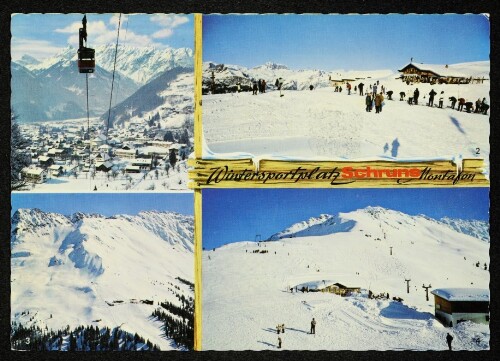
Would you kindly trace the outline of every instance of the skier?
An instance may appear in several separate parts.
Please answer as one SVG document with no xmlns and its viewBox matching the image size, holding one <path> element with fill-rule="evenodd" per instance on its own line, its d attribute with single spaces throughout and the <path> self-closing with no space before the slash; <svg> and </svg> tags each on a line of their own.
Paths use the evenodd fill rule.
<svg viewBox="0 0 500 361">
<path fill-rule="evenodd" d="M 388 98 L 390 100 L 392 100 L 392 97 L 393 91 L 391 90 L 387 92 Z"/>
<path fill-rule="evenodd" d="M 351 87 L 350 83 L 348 82 L 346 86 L 348 93 L 348 95 L 350 95 Z"/>
<path fill-rule="evenodd" d="M 479 97 L 475 103 L 475 109 L 474 113 L 480 113 L 481 111 L 481 99 L 480 101 Z"/>
<path fill-rule="evenodd" d="M 442 108 L 441 109 L 443 108 L 444 92 L 445 91 L 441 91 L 440 95 L 438 108 Z"/>
<path fill-rule="evenodd" d="M 366 108 L 366 112 L 371 112 L 371 107 L 372 101 L 370 93 L 367 93 L 365 100 Z"/>
<path fill-rule="evenodd" d="M 363 90 L 364 85 L 365 84 L 361 83 L 358 85 L 359 91 L 360 96 L 363 96 L 364 95 Z"/>
<path fill-rule="evenodd" d="M 463 98 L 459 98 L 458 101 L 459 104 L 458 105 L 457 110 L 461 112 L 463 109 L 464 104 L 465 106 L 465 99 Z"/>
<path fill-rule="evenodd" d="M 415 105 L 419 105 L 418 104 L 419 91 L 417 87 L 416 90 L 415 89 L 414 94 L 413 101 Z"/>
<path fill-rule="evenodd" d="M 405 95 L 406 95 L 405 92 L 401 92 L 399 93 L 400 97 L 400 101 L 404 101 Z"/>
<path fill-rule="evenodd" d="M 429 101 L 428 106 L 431 107 L 433 106 L 434 96 L 438 93 L 436 93 L 433 88 L 429 94 Z"/>
<path fill-rule="evenodd" d="M 282 97 L 285 95 L 283 94 L 282 93 L 282 89 L 284 80 L 282 80 L 284 79 L 280 77 L 277 81 L 278 81 L 278 89 L 280 92 L 280 97 Z"/>
<path fill-rule="evenodd" d="M 453 96 L 451 97 L 449 97 L 450 102 L 451 100 L 451 106 L 450 106 L 453 110 L 457 101 L 457 98 Z"/>
<path fill-rule="evenodd" d="M 311 322 L 311 332 L 309 333 L 314 334 L 315 334 L 315 330 L 316 322 L 314 318 L 313 318 Z"/>
<path fill-rule="evenodd" d="M 482 114 L 485 115 L 487 115 L 487 112 L 490 106 L 487 104 L 486 99 L 487 98 L 483 98 L 481 105 Z"/>
<path fill-rule="evenodd" d="M 253 92 L 252 95 L 257 95 L 257 88 L 258 90 L 257 82 L 254 81 L 253 84 L 253 89 L 252 87 Z"/>
<path fill-rule="evenodd" d="M 280 349 L 282 345 L 282 341 L 281 337 L 278 337 L 278 348 Z"/>
<path fill-rule="evenodd" d="M 285 333 L 285 326 L 283 323 L 281 326 L 282 333 Z"/>
<path fill-rule="evenodd" d="M 382 103 L 384 99 L 384 98 L 381 91 L 380 93 L 376 95 L 375 99 L 375 103 L 376 113 L 380 113 L 382 110 Z"/>
<path fill-rule="evenodd" d="M 279 336 L 281 329 L 279 323 L 276 327 L 277 333 Z"/>
<path fill-rule="evenodd" d="M 467 113 L 471 113 L 471 111 L 473 108 L 473 103 L 469 101 L 470 102 L 466 102 L 465 104 L 466 110 Z"/>
<path fill-rule="evenodd" d="M 452 351 L 452 344 L 453 336 L 448 333 L 447 334 L 446 339 L 449 349 L 449 351 Z"/>
<path fill-rule="evenodd" d="M 263 78 L 262 83 L 262 88 L 263 88 L 262 92 L 265 93 L 266 89 L 267 82 L 266 84 L 266 82 Z"/>
<path fill-rule="evenodd" d="M 237 85 L 237 92 L 240 93 L 241 91 L 241 83 L 238 81 L 236 85 Z"/>
<path fill-rule="evenodd" d="M 372 88 L 373 97 L 375 97 L 377 93 L 377 86 L 375 83 Z"/>
</svg>

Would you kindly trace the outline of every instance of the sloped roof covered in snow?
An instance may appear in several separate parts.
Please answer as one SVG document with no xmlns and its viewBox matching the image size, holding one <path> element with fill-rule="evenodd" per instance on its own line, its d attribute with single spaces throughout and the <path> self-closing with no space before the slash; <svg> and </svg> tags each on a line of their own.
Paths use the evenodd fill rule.
<svg viewBox="0 0 500 361">
<path fill-rule="evenodd" d="M 319 280 L 315 281 L 312 281 L 299 284 L 295 286 L 299 289 L 303 287 L 307 287 L 309 289 L 315 289 L 320 290 L 325 288 L 328 286 L 332 286 L 335 282 L 336 281 L 328 280 Z"/>
<path fill-rule="evenodd" d="M 450 301 L 489 301 L 489 289 L 469 288 L 443 288 L 441 289 L 436 289 L 431 291 L 431 293 L 444 299 Z"/>
<path fill-rule="evenodd" d="M 440 76 L 449 77 L 488 77 L 489 73 L 489 62 L 484 62 L 468 63 L 448 65 L 439 64 L 435 64 L 415 63 L 411 62 L 403 67 L 398 71 L 402 72 L 408 67 L 412 66 L 422 71 L 429 71 L 436 74 Z"/>
</svg>

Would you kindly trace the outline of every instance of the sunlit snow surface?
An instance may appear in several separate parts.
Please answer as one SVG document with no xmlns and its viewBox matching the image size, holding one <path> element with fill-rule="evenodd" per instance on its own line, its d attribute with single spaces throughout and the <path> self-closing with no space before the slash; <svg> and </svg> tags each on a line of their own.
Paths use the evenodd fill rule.
<svg viewBox="0 0 500 361">
<path fill-rule="evenodd" d="M 11 247 L 11 319 L 28 327 L 32 325 L 52 329 L 64 329 L 68 324 L 72 328 L 82 325 L 88 325 L 113 328 L 118 327 L 133 334 L 137 333 L 165 350 L 177 348 L 171 340 L 165 337 L 162 329 L 163 323 L 154 320 L 150 317 L 158 302 L 179 302 L 174 292 L 193 297 L 193 291 L 175 277 L 193 281 L 193 217 L 175 213 L 148 211 L 134 216 L 121 215 L 110 217 L 95 215 L 74 214 L 71 218 L 56 213 L 46 213 L 36 209 L 21 209 L 13 215 Z M 154 305 L 142 304 L 140 300 L 154 300 Z M 29 311 L 30 315 L 22 315 L 22 311 Z"/>
<path fill-rule="evenodd" d="M 252 77 L 266 79 L 268 83 L 279 75 L 290 82 L 300 90 L 285 90 L 282 96 L 271 88 L 264 94 L 253 95 L 249 92 L 209 95 L 203 95 L 203 131 L 209 152 L 205 152 L 208 157 L 226 158 L 226 153 L 241 153 L 241 158 L 250 155 L 284 156 L 299 159 L 323 158 L 336 159 L 451 159 L 460 156 L 464 158 L 483 158 L 488 162 L 490 149 L 489 142 L 489 115 L 472 114 L 447 108 L 450 104 L 449 97 L 463 97 L 468 101 L 474 102 L 485 97 L 489 104 L 489 80 L 482 84 L 442 85 L 419 84 L 407 85 L 396 78 L 401 74 L 394 71 L 352 72 L 343 72 L 340 77 L 372 76 L 352 82 L 352 93 L 348 95 L 344 84 L 342 93 L 335 92 L 333 87 L 329 86 L 328 76 L 336 72 L 276 70 L 261 67 L 243 70 Z M 378 79 L 378 93 L 384 84 L 386 91 L 393 90 L 392 101 L 386 95 L 382 113 L 366 112 L 365 98 L 354 91 L 354 86 L 363 82 L 365 94 Z M 489 72 L 489 62 L 458 64 L 460 71 L 468 71 L 472 74 Z M 420 91 L 419 106 L 411 106 L 405 101 L 399 101 L 399 92 L 406 92 L 406 101 L 417 87 Z M 431 88 L 437 92 L 433 108 L 426 106 Z M 436 108 L 443 90 L 444 109 Z M 317 87 L 312 91 L 308 90 L 309 83 Z M 231 77 L 232 73 L 221 76 Z M 235 67 L 234 72 L 242 67 Z"/>
<path fill-rule="evenodd" d="M 434 318 L 434 299 L 431 293 L 427 302 L 422 284 L 431 284 L 433 288 L 474 288 L 489 289 L 489 271 L 483 269 L 483 263 L 489 263 L 489 242 L 470 236 L 475 232 L 459 233 L 444 223 L 421 216 L 411 216 L 375 206 L 333 217 L 324 215 L 292 226 L 287 230 L 274 236 L 275 241 L 261 242 L 260 248 L 255 242 L 241 242 L 229 244 L 203 253 L 203 334 L 202 343 L 203 349 L 228 350 L 277 350 L 276 325 L 284 323 L 283 350 L 447 350 L 445 338 L 447 331 L 454 335 L 453 348 L 459 350 L 481 350 L 489 348 L 489 326 L 467 322 L 452 328 L 446 328 Z M 345 298 L 327 293 L 290 293 L 290 288 L 309 283 L 323 282 L 338 282 L 349 287 L 361 287 L 361 294 Z M 389 293 L 390 299 L 367 299 L 368 289 L 375 294 Z M 312 317 L 317 320 L 316 335 L 309 334 Z M 402 297 L 403 303 L 393 301 L 392 297 Z M 405 279 L 411 279 L 408 295 Z M 267 253 L 253 253 L 254 250 L 267 250 Z M 351 224 L 349 230 L 339 225 Z"/>
</svg>

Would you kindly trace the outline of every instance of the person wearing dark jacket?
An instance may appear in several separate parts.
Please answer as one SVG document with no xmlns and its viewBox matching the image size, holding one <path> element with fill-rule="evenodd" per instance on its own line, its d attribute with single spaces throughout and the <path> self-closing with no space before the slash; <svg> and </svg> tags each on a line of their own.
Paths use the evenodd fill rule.
<svg viewBox="0 0 500 361">
<path fill-rule="evenodd" d="M 388 100 L 392 100 L 392 97 L 393 91 L 391 90 L 387 92 L 388 98 Z"/>
<path fill-rule="evenodd" d="M 451 106 L 450 106 L 453 110 L 457 101 L 457 98 L 453 96 L 451 97 L 449 97 L 450 102 L 451 100 Z"/>
<path fill-rule="evenodd" d="M 361 83 L 358 85 L 359 93 L 362 97 L 364 95 L 363 93 L 363 89 L 364 85 L 365 84 Z"/>
<path fill-rule="evenodd" d="M 482 102 L 481 103 L 481 110 L 483 115 L 487 115 L 487 112 L 490 106 L 487 104 L 486 99 L 487 98 L 483 98 Z"/>
<path fill-rule="evenodd" d="M 459 98 L 458 101 L 458 105 L 457 110 L 461 112 L 463 109 L 464 104 L 465 106 L 465 99 L 463 98 Z"/>
<path fill-rule="evenodd" d="M 400 97 L 400 101 L 404 101 L 405 96 L 406 96 L 405 92 L 401 92 L 399 93 Z"/>
<path fill-rule="evenodd" d="M 416 90 L 415 89 L 414 94 L 413 101 L 415 105 L 419 105 L 418 104 L 419 91 L 417 87 Z"/>
<path fill-rule="evenodd" d="M 449 349 L 449 351 L 452 351 L 452 344 L 453 336 L 448 333 L 447 334 L 446 339 Z"/>
<path fill-rule="evenodd" d="M 253 84 L 253 89 L 252 87 L 253 92 L 252 95 L 257 95 L 257 93 L 258 87 L 257 82 L 254 81 Z"/>
<path fill-rule="evenodd" d="M 370 112 L 371 110 L 372 105 L 372 101 L 370 93 L 367 93 L 365 100 L 366 108 L 366 112 Z"/>
<path fill-rule="evenodd" d="M 314 318 L 313 318 L 311 322 L 311 334 L 315 334 L 315 330 L 316 322 Z"/>
<path fill-rule="evenodd" d="M 434 98 L 437 93 L 436 93 L 433 88 L 429 94 L 429 101 L 428 106 L 430 107 L 434 106 L 433 105 Z"/>
</svg>

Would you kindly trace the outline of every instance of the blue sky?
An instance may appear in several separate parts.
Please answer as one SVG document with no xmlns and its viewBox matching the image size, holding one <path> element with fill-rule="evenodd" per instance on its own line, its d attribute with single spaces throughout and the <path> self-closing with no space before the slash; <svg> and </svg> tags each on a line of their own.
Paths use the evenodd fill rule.
<svg viewBox="0 0 500 361">
<path fill-rule="evenodd" d="M 187 215 L 194 215 L 194 202 L 193 193 L 125 193 L 109 194 L 87 193 L 66 194 L 28 193 L 13 193 L 11 200 L 11 215 L 19 208 L 40 208 L 42 211 L 60 213 L 65 215 L 69 215 L 77 212 L 102 214 L 106 216 L 121 214 L 135 215 L 141 211 L 153 210 L 162 211 L 172 211 Z"/>
<path fill-rule="evenodd" d="M 391 14 L 387 15 L 212 15 L 203 17 L 203 61 L 241 65 L 248 67 L 258 66 L 270 61 L 284 64 L 293 69 L 352 70 L 397 69 L 410 61 L 411 56 L 417 62 L 428 63 L 449 64 L 472 61 L 489 60 L 490 45 L 490 32 L 489 19 L 483 15 L 408 15 Z"/>
<path fill-rule="evenodd" d="M 394 189 L 206 189 L 202 191 L 203 223 L 203 248 L 210 249 L 228 243 L 242 241 L 254 241 L 258 233 L 263 240 L 295 223 L 323 214 L 336 214 L 340 212 L 347 212 L 369 206 L 379 206 L 400 211 L 412 215 L 424 214 L 430 217 L 439 219 L 446 216 L 452 218 L 489 220 L 489 188 L 408 188 Z"/>
<path fill-rule="evenodd" d="M 78 30 L 81 26 L 82 14 L 13 14 L 11 20 L 11 31 L 12 35 L 11 46 L 12 59 L 16 60 L 26 53 L 40 60 L 55 55 L 63 48 L 69 45 L 78 48 Z M 175 48 L 186 47 L 194 49 L 194 32 L 193 15 L 161 14 L 122 14 L 120 32 L 120 44 L 139 47 L 152 46 L 159 48 L 164 48 L 168 46 Z M 117 35 L 118 14 L 95 14 L 87 13 L 87 19 L 88 47 L 95 47 L 104 44 L 115 43 Z"/>
</svg>

